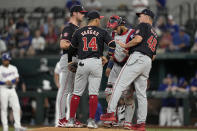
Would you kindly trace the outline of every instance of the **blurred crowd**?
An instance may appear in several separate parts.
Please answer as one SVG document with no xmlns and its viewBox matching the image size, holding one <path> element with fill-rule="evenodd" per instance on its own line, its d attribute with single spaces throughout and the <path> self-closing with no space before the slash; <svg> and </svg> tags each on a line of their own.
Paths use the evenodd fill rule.
<svg viewBox="0 0 197 131">
<path fill-rule="evenodd" d="M 183 101 L 183 99 L 171 98 L 164 98 L 166 99 L 162 99 L 162 107 L 160 111 L 159 118 L 159 125 L 162 126 L 183 126 L 184 120 Z M 162 91 L 174 93 L 179 92 L 197 92 L 197 70 L 196 73 L 195 72 L 194 77 L 188 80 L 187 81 L 185 77 L 180 77 L 179 79 L 176 75 L 168 74 L 167 75 L 163 80 L 163 81 L 158 89 L 158 91 Z M 192 101 L 190 101 L 192 107 L 193 104 L 194 105 L 196 106 L 194 108 L 188 107 L 186 107 L 195 110 L 197 109 L 197 104 L 195 101 L 192 105 Z M 195 124 L 197 124 L 196 122 Z"/>
<path fill-rule="evenodd" d="M 59 41 L 59 36 L 64 26 L 67 22 L 69 17 L 69 9 L 74 5 L 84 4 L 85 9 L 89 11 L 89 10 L 96 9 L 103 12 L 102 3 L 98 0 L 90 0 L 83 2 L 79 0 L 67 0 L 65 4 L 65 9 L 57 7 L 52 8 L 48 11 L 41 7 L 37 7 L 31 12 L 27 12 L 25 8 L 20 8 L 14 11 L 5 10 L 1 10 L 1 14 L 4 25 L 1 29 L 0 34 L 0 55 L 2 52 L 9 51 L 14 58 L 19 57 L 39 55 L 46 54 L 59 54 L 60 52 L 58 39 Z M 197 33 L 194 34 L 188 33 L 188 29 L 184 25 L 180 25 L 176 24 L 173 17 L 168 10 L 166 6 L 168 2 L 165 0 L 156 0 L 156 11 L 157 17 L 154 24 L 158 34 L 159 34 L 160 38 L 159 48 L 158 53 L 173 52 L 190 52 L 192 53 L 197 52 Z M 143 0 L 139 1 L 137 0 L 132 0 L 132 8 L 129 8 L 127 4 L 122 4 L 117 7 L 117 10 L 122 11 L 135 13 L 140 11 L 145 8 L 149 8 L 149 0 Z M 136 25 L 136 20 L 135 16 L 130 17 L 130 15 L 126 16 L 130 25 Z M 109 13 L 109 9 L 104 12 Z M 105 28 L 105 22 L 104 25 Z"/>
</svg>

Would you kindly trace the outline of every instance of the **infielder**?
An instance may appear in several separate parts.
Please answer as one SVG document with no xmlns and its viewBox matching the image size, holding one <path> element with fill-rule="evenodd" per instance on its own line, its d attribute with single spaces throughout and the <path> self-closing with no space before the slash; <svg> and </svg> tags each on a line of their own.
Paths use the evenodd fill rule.
<svg viewBox="0 0 197 131">
<path fill-rule="evenodd" d="M 73 53 L 77 50 L 78 58 L 79 58 L 78 67 L 76 72 L 74 88 L 73 95 L 71 100 L 70 109 L 70 118 L 67 126 L 70 127 L 74 127 L 74 119 L 78 106 L 81 97 L 88 83 L 89 97 L 89 118 L 87 122 L 87 127 L 90 128 L 98 128 L 94 120 L 97 107 L 98 99 L 98 97 L 97 97 L 101 81 L 103 68 L 101 56 L 103 56 L 104 44 L 105 43 L 109 46 L 109 50 L 108 54 L 109 58 L 114 52 L 115 48 L 115 43 L 113 39 L 108 33 L 107 31 L 100 28 L 100 19 L 104 17 L 105 16 L 100 16 L 99 12 L 95 11 L 90 11 L 87 16 L 88 20 L 88 25 L 76 31 L 72 39 L 71 45 L 68 52 L 68 62 L 70 62 L 69 66 L 70 65 L 72 64 L 72 57 Z"/>
<path fill-rule="evenodd" d="M 118 76 L 122 68 L 126 62 L 128 58 L 128 49 L 123 48 L 118 44 L 116 44 L 116 47 L 115 52 L 112 58 L 108 63 L 108 65 L 106 71 L 106 76 L 109 77 L 107 86 L 105 90 L 106 98 L 107 102 L 109 101 L 112 91 L 113 87 Z M 124 25 L 126 24 L 124 20 L 120 17 L 116 15 L 112 15 L 114 16 L 111 16 L 107 24 L 107 27 L 113 29 L 112 36 L 114 39 L 115 40 L 119 40 L 124 43 L 127 43 L 133 38 L 135 29 L 129 29 Z M 125 112 L 124 116 L 125 120 L 123 124 L 124 129 L 125 128 L 129 128 L 131 125 L 132 120 L 135 108 L 135 104 L 132 95 L 133 97 L 133 88 L 132 88 L 125 91 L 124 92 L 122 96 L 123 96 L 125 105 Z M 106 126 L 110 126 L 109 125 L 108 121 L 107 123 L 103 123 L 108 125 Z M 118 114 L 120 113 L 117 113 L 118 120 L 119 119 L 120 119 Z"/>
<path fill-rule="evenodd" d="M 17 68 L 13 65 L 10 64 L 11 57 L 9 53 L 3 53 L 2 56 L 2 64 L 0 67 L 0 93 L 1 111 L 1 120 L 3 128 L 3 131 L 8 131 L 8 118 L 7 120 L 8 113 L 7 115 L 8 102 L 11 107 L 13 111 L 14 121 L 14 125 L 15 131 L 24 131 L 27 129 L 21 126 L 21 124 L 20 119 L 21 121 L 19 100 L 15 89 L 16 85 L 19 81 L 19 76 Z"/>
<path fill-rule="evenodd" d="M 133 47 L 132 52 L 129 57 L 126 64 L 123 67 L 115 83 L 112 95 L 108 105 L 107 113 L 101 116 L 101 120 L 108 121 L 113 121 L 116 119 L 114 115 L 114 113 L 116 110 L 117 105 L 118 101 L 120 98 L 123 91 L 126 90 L 131 83 L 134 82 L 138 103 L 137 118 L 137 125 L 132 125 L 129 129 L 141 131 L 145 131 L 145 125 L 147 114 L 147 98 L 146 94 L 147 82 L 152 64 L 152 59 L 153 61 L 156 55 L 157 41 L 158 37 L 154 30 L 152 26 L 154 15 L 152 11 L 147 9 L 145 9 L 140 13 L 135 14 L 138 16 L 139 24 L 136 28 L 135 36 L 129 43 L 125 44 L 119 41 L 116 41 L 121 47 L 126 48 Z"/>
<path fill-rule="evenodd" d="M 60 67 L 61 71 L 60 76 L 61 74 L 60 81 L 60 87 L 59 91 L 57 95 L 57 99 L 59 107 L 59 118 L 58 127 L 65 127 L 66 121 L 67 123 L 66 114 L 66 102 L 68 94 L 73 92 L 74 82 L 75 73 L 70 72 L 67 67 L 68 63 L 66 62 L 68 62 L 67 58 L 68 58 L 67 54 L 68 50 L 67 50 L 71 42 L 71 39 L 74 31 L 75 32 L 79 27 L 79 23 L 82 22 L 84 15 L 85 12 L 81 5 L 75 5 L 77 6 L 74 6 L 70 9 L 70 13 L 71 17 L 68 24 L 65 26 L 61 34 L 60 47 L 63 51 L 63 54 L 60 59 Z M 80 126 L 80 123 L 76 123 L 78 122 L 74 123 L 78 126 Z"/>
</svg>

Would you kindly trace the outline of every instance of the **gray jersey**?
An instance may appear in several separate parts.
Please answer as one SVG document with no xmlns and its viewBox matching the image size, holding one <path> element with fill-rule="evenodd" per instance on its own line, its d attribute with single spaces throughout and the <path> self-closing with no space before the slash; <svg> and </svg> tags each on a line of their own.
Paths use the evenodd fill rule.
<svg viewBox="0 0 197 131">
<path fill-rule="evenodd" d="M 119 46 L 121 45 L 117 44 L 116 43 L 116 47 L 114 55 L 114 59 L 118 62 L 123 62 L 127 60 L 127 56 L 125 52 L 124 51 L 125 49 Z M 134 29 L 129 29 L 127 32 L 121 35 L 116 35 L 114 36 L 114 40 L 118 40 L 124 43 L 126 43 L 132 39 L 134 35 Z"/>
</svg>

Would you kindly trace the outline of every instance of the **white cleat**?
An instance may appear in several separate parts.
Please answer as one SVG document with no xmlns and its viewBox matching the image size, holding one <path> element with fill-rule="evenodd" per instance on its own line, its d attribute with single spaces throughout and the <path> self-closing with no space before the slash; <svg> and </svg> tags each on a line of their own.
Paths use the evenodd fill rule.
<svg viewBox="0 0 197 131">
<path fill-rule="evenodd" d="M 73 128 L 74 128 L 74 126 L 75 122 L 73 118 L 71 118 L 71 120 L 70 118 L 66 124 L 66 127 Z"/>
<path fill-rule="evenodd" d="M 87 121 L 88 123 L 87 127 L 90 128 L 94 128 L 94 129 L 98 128 L 97 124 L 96 124 L 94 119 L 89 118 Z"/>
<path fill-rule="evenodd" d="M 18 127 L 20 128 L 15 128 L 15 131 L 27 131 L 27 128 L 25 127 Z"/>
</svg>

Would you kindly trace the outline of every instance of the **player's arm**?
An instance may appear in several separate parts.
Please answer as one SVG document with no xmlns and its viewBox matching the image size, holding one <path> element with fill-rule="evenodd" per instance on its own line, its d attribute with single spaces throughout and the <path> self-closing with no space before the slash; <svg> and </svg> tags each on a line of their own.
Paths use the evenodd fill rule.
<svg viewBox="0 0 197 131">
<path fill-rule="evenodd" d="M 60 42 L 60 48 L 63 49 L 68 49 L 69 45 L 70 47 L 71 42 L 70 41 L 65 39 L 61 39 Z"/>
<path fill-rule="evenodd" d="M 137 45 L 142 42 L 143 39 L 142 36 L 138 35 L 136 35 L 133 39 L 126 44 L 120 41 L 116 40 L 116 44 L 117 42 L 121 47 L 125 48 L 129 48 Z"/>
<path fill-rule="evenodd" d="M 114 54 L 116 45 L 114 40 L 113 39 L 106 30 L 104 33 L 104 41 L 107 45 L 109 47 L 108 52 L 107 59 L 109 60 L 112 55 Z"/>
<path fill-rule="evenodd" d="M 152 60 L 153 62 L 155 60 L 156 56 L 157 55 L 153 55 Z"/>
<path fill-rule="evenodd" d="M 111 57 L 108 62 L 108 63 L 105 74 L 106 74 L 106 75 L 108 78 L 111 71 L 112 67 L 113 69 L 114 61 L 112 57 Z"/>
<path fill-rule="evenodd" d="M 63 49 L 68 49 L 71 43 L 71 41 L 70 41 L 72 37 L 73 32 L 69 29 L 71 28 L 65 28 L 62 32 L 60 38 L 60 48 Z"/>
<path fill-rule="evenodd" d="M 71 63 L 72 61 L 72 57 L 76 54 L 78 43 L 77 32 L 75 32 L 72 38 L 71 43 L 68 50 L 68 63 Z"/>
</svg>

